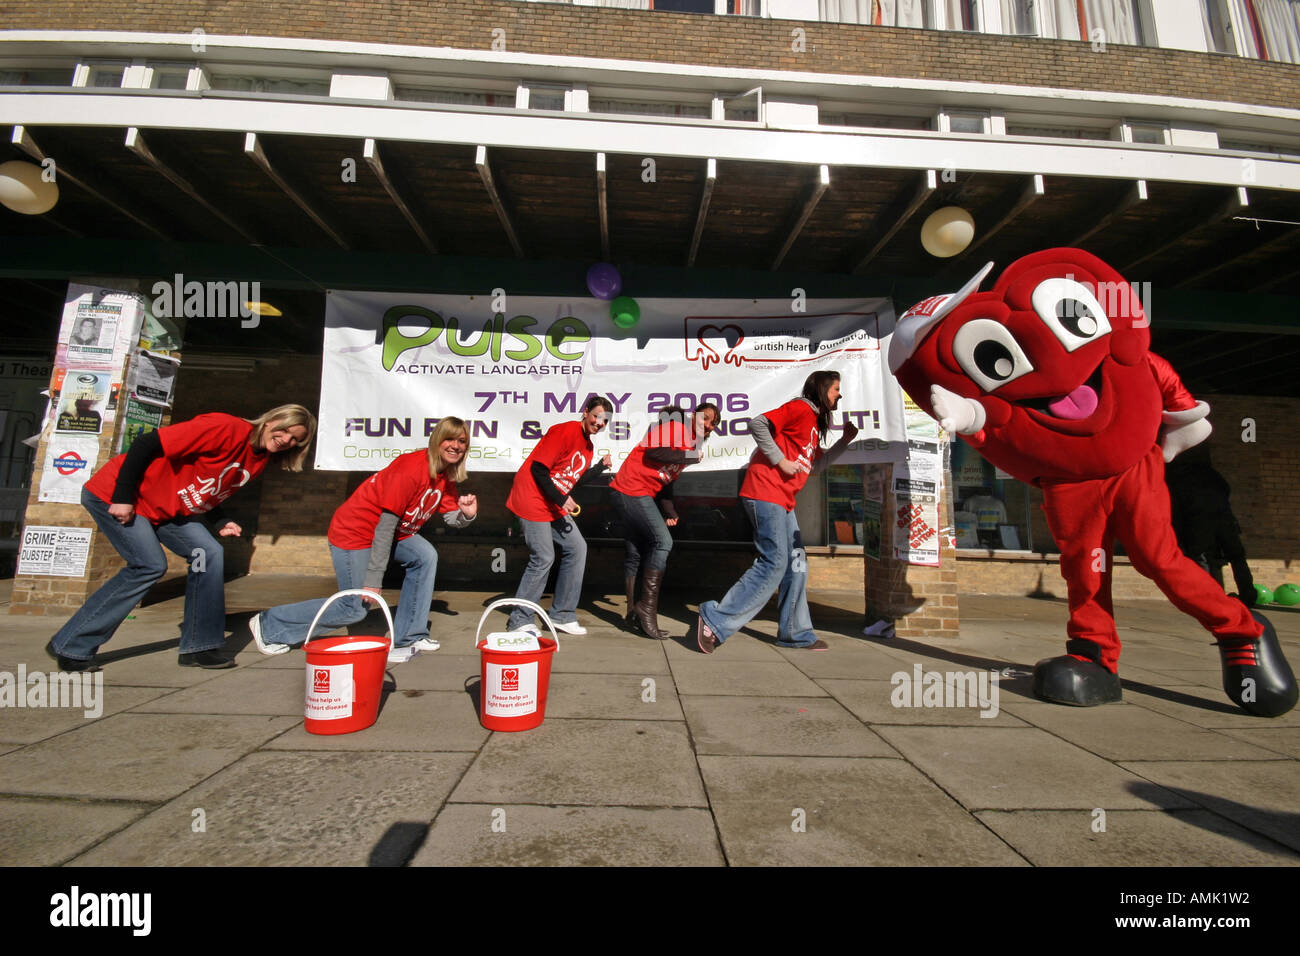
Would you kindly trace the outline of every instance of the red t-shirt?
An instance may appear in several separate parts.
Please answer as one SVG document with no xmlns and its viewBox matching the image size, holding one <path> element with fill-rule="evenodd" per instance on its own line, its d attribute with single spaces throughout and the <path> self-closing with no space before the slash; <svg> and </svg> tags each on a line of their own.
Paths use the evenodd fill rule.
<svg viewBox="0 0 1300 956">
<path fill-rule="evenodd" d="M 381 471 L 372 475 L 357 488 L 345 503 L 336 510 L 328 531 L 328 542 L 344 550 L 364 550 L 372 546 L 376 526 L 382 512 L 387 511 L 400 518 L 394 540 L 400 541 L 417 533 L 432 515 L 458 510 L 457 486 L 443 473 L 434 478 L 430 478 L 427 448 L 404 453 Z"/>
<path fill-rule="evenodd" d="M 185 422 L 164 427 L 157 432 L 164 452 L 146 468 L 137 494 L 136 513 L 155 524 L 181 517 L 204 513 L 215 507 L 262 472 L 270 458 L 269 453 L 252 448 L 253 426 L 243 419 L 223 413 L 207 413 Z M 115 457 L 86 483 L 87 490 L 109 504 L 125 457 L 124 453 Z"/>
<path fill-rule="evenodd" d="M 623 464 L 612 482 L 611 487 L 625 495 L 639 497 L 656 495 L 669 483 L 675 480 L 688 463 L 663 463 L 644 460 L 646 452 L 652 449 L 676 449 L 686 451 L 694 449 L 694 433 L 688 424 L 670 421 L 652 427 L 642 441 L 637 445 Z"/>
<path fill-rule="evenodd" d="M 817 425 L 817 412 L 801 397 L 763 415 L 772 423 L 774 442 L 785 457 L 809 470 L 822 453 Z M 801 471 L 792 477 L 784 476 L 757 448 L 751 457 L 749 468 L 739 493 L 741 497 L 766 501 L 780 505 L 788 511 L 794 508 L 796 495 L 805 484 L 809 476 L 807 471 Z"/>
<path fill-rule="evenodd" d="M 515 475 L 506 507 L 523 520 L 550 522 L 565 515 L 563 509 L 543 496 L 538 488 L 531 469 L 534 462 L 539 462 L 546 467 L 552 481 L 561 492 L 568 495 L 591 464 L 594 456 L 594 447 L 580 420 L 558 424 L 550 428 Z"/>
</svg>

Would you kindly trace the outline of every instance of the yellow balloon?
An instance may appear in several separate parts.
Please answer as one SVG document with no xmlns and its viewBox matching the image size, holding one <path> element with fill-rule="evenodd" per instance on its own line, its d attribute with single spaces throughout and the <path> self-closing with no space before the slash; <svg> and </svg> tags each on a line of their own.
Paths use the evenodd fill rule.
<svg viewBox="0 0 1300 956">
<path fill-rule="evenodd" d="M 43 169 L 35 164 L 19 160 L 0 163 L 0 204 L 18 213 L 29 215 L 39 215 L 49 211 L 58 202 L 59 192 L 57 183 L 45 181 L 42 177 Z"/>
<path fill-rule="evenodd" d="M 949 206 L 936 210 L 925 220 L 921 230 L 921 242 L 926 251 L 936 257 L 944 258 L 954 256 L 967 248 L 974 236 L 975 229 L 973 217 L 963 207 Z"/>
</svg>

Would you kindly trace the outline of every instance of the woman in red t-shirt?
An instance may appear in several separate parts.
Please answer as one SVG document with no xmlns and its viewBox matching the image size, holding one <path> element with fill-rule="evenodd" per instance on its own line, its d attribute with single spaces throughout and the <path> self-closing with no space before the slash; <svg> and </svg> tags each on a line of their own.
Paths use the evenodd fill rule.
<svg viewBox="0 0 1300 956">
<path fill-rule="evenodd" d="M 289 471 L 300 471 L 316 428 L 316 418 L 300 404 L 278 406 L 252 421 L 221 413 L 210 413 L 139 436 L 127 452 L 114 457 L 85 484 L 80 498 L 97 525 L 126 562 L 126 567 L 102 586 L 55 635 L 45 649 L 64 671 L 99 671 L 94 659 L 97 648 L 109 640 L 134 606 L 167 569 L 163 546 L 190 562 L 180 643 L 179 664 L 214 669 L 233 667 L 234 663 L 216 651 L 225 644 L 225 611 L 222 548 L 206 525 L 205 515 L 260 474 L 273 458 Z M 221 520 L 218 536 L 239 536 L 243 531 L 236 522 Z"/>
<path fill-rule="evenodd" d="M 478 513 L 475 495 L 459 495 L 457 484 L 465 480 L 470 441 L 465 421 L 446 416 L 434 428 L 427 448 L 405 453 L 363 482 L 334 514 L 327 534 L 339 590 L 365 588 L 377 597 L 349 596 L 331 604 L 319 621 L 320 628 L 337 628 L 360 621 L 366 613 L 363 601 L 378 604 L 383 575 L 391 554 L 406 571 L 400 593 L 389 662 L 402 663 L 421 651 L 437 651 L 440 643 L 429 636 L 429 615 L 437 566 L 437 553 L 432 544 L 418 533 L 429 518 L 438 513 L 449 527 L 465 527 Z M 326 599 L 317 599 L 273 608 L 253 617 L 248 623 L 258 649 L 269 656 L 284 653 L 307 639 L 307 629 Z"/>
<path fill-rule="evenodd" d="M 846 420 L 840 440 L 827 451 L 820 446 L 840 397 L 840 375 L 833 371 L 816 371 L 807 377 L 800 397 L 750 420 L 750 431 L 757 444 L 739 495 L 754 530 L 758 556 L 754 564 L 720 602 L 701 603 L 695 632 L 700 651 L 708 653 L 760 613 L 774 591 L 779 590 L 778 645 L 793 648 L 820 649 L 827 647 L 814 633 L 806 601 L 807 563 L 794 510 L 796 495 L 804 486 L 816 463 L 839 457 L 859 430 Z"/>
<path fill-rule="evenodd" d="M 570 494 L 581 480 L 604 471 L 611 464 L 608 453 L 593 468 L 594 448 L 591 438 L 606 427 L 614 407 L 606 397 L 594 395 L 584 405 L 582 419 L 552 426 L 515 475 L 506 506 L 519 518 L 530 556 L 515 597 L 535 603 L 540 602 L 558 547 L 562 554 L 549 618 L 557 629 L 576 635 L 586 634 L 586 629 L 577 621 L 576 612 L 585 568 L 586 542 L 572 517 L 581 510 Z M 519 630 L 533 623 L 534 612 L 516 606 L 509 617 L 508 630 Z"/>
<path fill-rule="evenodd" d="M 625 584 L 627 598 L 627 622 L 650 637 L 663 641 L 665 635 L 658 629 L 657 612 L 660 590 L 673 540 L 668 529 L 679 522 L 672 495 L 673 484 L 684 468 L 700 460 L 702 446 L 719 421 L 719 409 L 712 402 L 698 405 L 690 417 L 688 429 L 681 408 L 670 408 L 660 412 L 660 423 L 651 427 L 620 468 L 611 485 L 611 502 L 623 521 L 626 534 Z M 642 572 L 642 599 L 636 602 L 638 570 Z"/>
</svg>

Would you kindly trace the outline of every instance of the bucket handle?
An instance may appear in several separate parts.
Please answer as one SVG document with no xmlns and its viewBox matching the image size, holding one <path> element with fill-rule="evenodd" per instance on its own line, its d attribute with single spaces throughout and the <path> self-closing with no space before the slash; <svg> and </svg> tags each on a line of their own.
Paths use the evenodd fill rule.
<svg viewBox="0 0 1300 956">
<path fill-rule="evenodd" d="M 477 627 L 473 646 L 477 647 L 481 633 L 482 627 L 490 612 L 501 606 L 521 606 L 531 609 L 541 617 L 551 631 L 556 644 L 556 651 L 559 652 L 559 644 L 558 635 L 549 617 L 541 607 L 527 600 L 516 598 L 503 598 L 493 602 L 484 610 Z"/>
<path fill-rule="evenodd" d="M 303 644 L 304 651 L 311 639 L 311 635 L 322 615 L 326 609 L 332 602 L 341 597 L 354 595 L 359 596 L 367 595 L 376 598 L 388 625 L 390 638 L 390 647 L 395 643 L 395 628 L 393 619 L 386 603 L 381 596 L 370 590 L 359 588 L 340 590 L 327 599 L 315 615 L 308 629 L 307 636 Z"/>
</svg>

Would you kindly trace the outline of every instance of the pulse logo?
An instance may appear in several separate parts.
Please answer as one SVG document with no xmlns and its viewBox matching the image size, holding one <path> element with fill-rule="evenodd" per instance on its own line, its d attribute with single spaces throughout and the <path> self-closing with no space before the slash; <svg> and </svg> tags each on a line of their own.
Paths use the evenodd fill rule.
<svg viewBox="0 0 1300 956">
<path fill-rule="evenodd" d="M 148 936 L 151 931 L 151 893 L 82 893 L 75 884 L 68 893 L 57 893 L 51 897 L 50 925 L 56 927 L 131 927 L 134 936 Z"/>
</svg>

